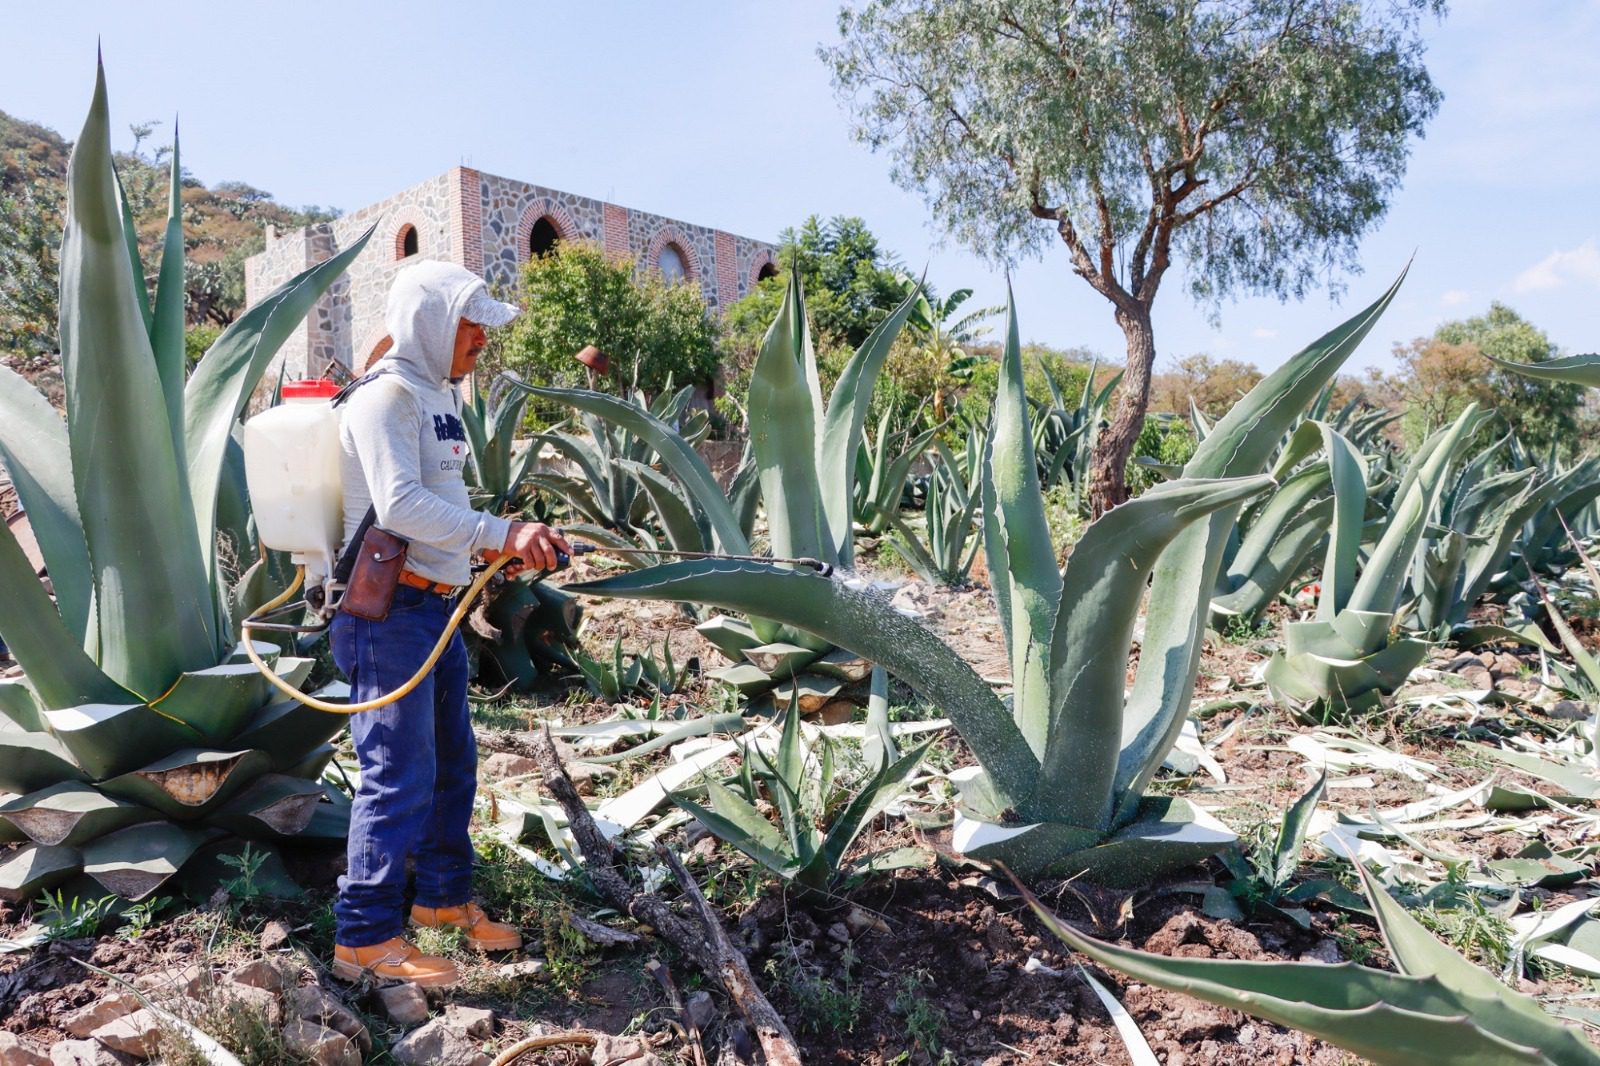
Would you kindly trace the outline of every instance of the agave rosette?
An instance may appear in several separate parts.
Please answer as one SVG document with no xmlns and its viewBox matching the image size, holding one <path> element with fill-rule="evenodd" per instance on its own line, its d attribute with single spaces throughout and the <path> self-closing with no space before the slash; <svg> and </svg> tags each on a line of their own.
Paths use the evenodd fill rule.
<svg viewBox="0 0 1600 1066">
<path fill-rule="evenodd" d="M 0 631 L 25 674 L 0 686 L 0 835 L 25 842 L 0 858 L 0 895 L 26 898 L 85 872 L 107 891 L 132 899 L 148 895 L 202 851 L 238 835 L 271 841 L 303 834 L 343 836 L 346 806 L 318 780 L 344 719 L 273 698 L 267 682 L 236 645 L 237 612 L 255 602 L 269 570 L 262 559 L 232 585 L 218 559 L 218 529 L 246 510 L 233 430 L 250 393 L 280 346 L 365 244 L 365 236 L 339 255 L 297 276 L 240 316 L 185 379 L 181 205 L 176 143 L 165 245 L 153 306 L 147 298 L 134 230 L 112 164 L 103 71 L 71 160 L 61 267 L 61 336 L 67 419 L 20 376 L 0 368 L 0 457 L 10 471 L 49 571 L 55 601 L 40 584 L 11 532 L 0 528 Z M 303 685 L 313 663 L 262 643 L 257 648 L 281 678 Z"/>
</svg>

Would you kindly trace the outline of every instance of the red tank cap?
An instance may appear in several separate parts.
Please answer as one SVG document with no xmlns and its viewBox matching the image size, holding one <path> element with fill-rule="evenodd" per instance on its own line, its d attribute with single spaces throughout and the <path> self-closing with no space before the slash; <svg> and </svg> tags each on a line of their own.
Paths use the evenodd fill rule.
<svg viewBox="0 0 1600 1066">
<path fill-rule="evenodd" d="M 334 380 L 327 378 L 309 378 L 285 383 L 281 389 L 281 396 L 283 400 L 302 399 L 328 399 L 333 397 L 339 392 L 339 386 Z"/>
</svg>

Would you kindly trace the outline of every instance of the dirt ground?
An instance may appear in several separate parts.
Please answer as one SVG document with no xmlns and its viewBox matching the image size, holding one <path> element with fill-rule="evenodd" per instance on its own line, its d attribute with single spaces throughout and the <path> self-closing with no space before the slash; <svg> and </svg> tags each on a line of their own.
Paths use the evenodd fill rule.
<svg viewBox="0 0 1600 1066">
<path fill-rule="evenodd" d="M 856 851 L 916 843 L 928 849 L 922 867 L 872 877 L 822 904 L 784 896 L 732 849 L 676 828 L 666 837 L 686 856 L 811 1064 L 1118 1065 L 1135 1061 L 1078 965 L 1083 963 L 1126 1008 L 1161 1063 L 1347 1064 L 1356 1058 L 1307 1036 L 1135 982 L 1087 964 L 1046 933 L 1007 883 L 950 855 L 942 828 L 885 818 Z M 659 958 L 682 992 L 710 989 L 715 1012 L 704 1042 L 709 1054 L 734 1014 L 720 992 L 648 935 L 633 945 L 600 946 L 573 932 L 573 916 L 630 929 L 579 889 L 549 881 L 499 844 L 484 842 L 479 896 L 523 928 L 528 941 L 521 955 L 483 960 L 454 948 L 466 978 L 446 999 L 496 1011 L 490 1053 L 540 1026 L 640 1033 L 666 1062 L 695 1062 L 662 983 L 645 976 L 645 962 Z M 377 1063 L 405 1030 L 388 1022 L 368 990 L 339 985 L 323 968 L 331 949 L 331 900 L 342 857 L 336 852 L 290 854 L 304 893 L 298 900 L 237 902 L 221 896 L 196 909 L 174 909 L 134 939 L 112 932 L 0 956 L 0 1027 L 42 1048 L 67 1035 L 55 1026 L 63 1013 L 107 994 L 112 984 L 75 960 L 126 976 L 196 962 L 217 972 L 263 954 L 294 960 L 303 982 L 319 982 L 345 999 L 372 1028 Z M 1495 779 L 1499 784 L 1550 796 L 1552 787 L 1505 767 L 1491 767 L 1461 741 L 1561 734 L 1574 720 L 1541 685 L 1538 657 L 1488 648 L 1486 663 L 1463 665 L 1459 651 L 1441 647 L 1389 710 L 1356 723 L 1362 739 L 1417 761 L 1406 769 L 1354 766 L 1332 771 L 1323 809 L 1357 816 Z M 1233 920 L 1206 915 L 1202 892 L 1228 878 L 1214 861 L 1138 893 L 1110 893 L 1084 884 L 1041 883 L 1032 887 L 1063 917 L 1087 933 L 1168 955 L 1253 960 L 1358 961 L 1387 966 L 1383 944 L 1369 918 L 1313 899 L 1305 926 L 1267 907 Z M 1157 791 L 1185 794 L 1250 840 L 1271 829 L 1314 777 L 1310 758 L 1290 743 L 1319 731 L 1271 705 L 1259 678 L 1277 625 L 1239 641 L 1210 637 L 1194 700 L 1201 741 L 1224 774 L 1159 778 Z M 725 663 L 678 607 L 631 601 L 589 601 L 583 639 L 591 653 L 607 652 L 618 635 L 629 652 L 670 642 L 675 660 L 707 671 Z M 987 590 L 976 587 L 948 591 L 888 573 L 905 584 L 899 595 L 988 679 L 1003 684 L 1007 663 Z M 525 732 L 545 722 L 600 722 L 618 711 L 569 680 L 556 680 L 532 695 L 478 706 L 482 758 L 523 752 Z M 1428 845 L 1485 859 L 1506 858 L 1534 840 L 1558 850 L 1583 844 L 1587 820 L 1530 813 L 1523 824 L 1490 819 L 1428 838 Z M 660 756 L 618 764 L 589 783 L 598 796 L 613 795 L 667 764 Z M 1522 977 L 1520 988 L 1542 995 L 1587 992 L 1589 982 L 1557 966 Z M 702 680 L 664 702 L 668 716 L 729 702 Z M 1523 888 L 1521 898 L 1549 907 L 1589 894 L 1588 877 L 1557 889 Z M 928 764 L 941 774 L 969 759 L 956 736 L 945 735 Z M 0 937 L 16 936 L 32 917 L 27 907 L 0 910 Z M 1308 846 L 1298 880 L 1330 876 L 1326 853 Z M 898 687 L 892 698 L 899 717 L 935 717 Z M 541 960 L 540 973 L 504 969 L 519 959 Z M 1485 678 L 1493 684 L 1488 699 L 1471 685 Z"/>
</svg>

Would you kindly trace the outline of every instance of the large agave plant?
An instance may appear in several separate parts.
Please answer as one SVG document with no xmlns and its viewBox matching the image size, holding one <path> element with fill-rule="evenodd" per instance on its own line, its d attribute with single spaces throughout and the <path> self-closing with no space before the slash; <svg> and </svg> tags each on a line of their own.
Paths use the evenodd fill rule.
<svg viewBox="0 0 1600 1066">
<path fill-rule="evenodd" d="M 1219 548 L 1238 505 L 1273 484 L 1262 471 L 1282 433 L 1355 347 L 1392 296 L 1393 289 L 1374 305 L 1293 358 L 1249 393 L 1210 433 L 1182 479 L 1158 487 L 1098 519 L 1075 548 L 1065 572 L 1058 571 L 1044 518 L 1014 317 L 1008 335 L 983 486 L 985 543 L 994 591 L 1011 659 L 1014 690 L 1009 708 L 944 642 L 865 588 L 781 566 L 724 562 L 675 564 L 572 587 L 598 595 L 695 600 L 780 619 L 879 663 L 949 715 L 979 763 L 961 774 L 962 800 L 954 843 L 977 858 L 1003 860 L 1026 875 L 1084 873 L 1111 884 L 1139 884 L 1161 869 L 1191 862 L 1232 840 L 1232 835 L 1179 800 L 1146 796 L 1143 791 L 1178 737 L 1190 700 L 1207 602 L 1221 554 Z M 1137 682 L 1130 697 L 1123 694 L 1129 647 L 1146 581 L 1155 572 Z"/>
<path fill-rule="evenodd" d="M 234 593 L 217 554 L 217 531 L 230 502 L 225 476 L 235 423 L 268 361 L 368 239 L 286 283 L 232 324 L 185 381 L 183 260 L 178 155 L 174 144 L 169 220 L 153 307 L 147 298 L 133 227 L 112 164 L 103 71 L 72 156 L 61 264 L 60 327 L 67 421 L 18 375 L 0 369 L 0 450 L 37 536 L 56 594 L 52 603 L 8 530 L 0 531 L 0 631 L 26 675 L 0 685 L 0 838 L 27 840 L 0 860 L 0 895 L 26 897 L 85 872 L 108 891 L 133 899 L 147 895 L 207 847 L 236 834 L 271 841 L 305 833 L 342 837 L 347 809 L 317 782 L 342 719 L 287 702 L 270 703 L 268 683 L 235 645 Z M 279 676 L 303 684 L 313 663 L 260 646 Z"/>
<path fill-rule="evenodd" d="M 1294 705 L 1307 704 L 1323 718 L 1371 709 L 1399 687 L 1426 656 L 1428 644 L 1422 640 L 1390 634 L 1412 575 L 1413 564 L 1434 517 L 1450 468 L 1484 417 L 1471 404 L 1452 425 L 1432 435 L 1419 449 L 1399 486 L 1382 535 L 1357 576 L 1367 491 L 1360 456 L 1349 442 L 1329 426 L 1321 429 L 1333 475 L 1335 516 L 1331 527 L 1315 619 L 1287 624 L 1283 649 L 1269 661 L 1264 675 L 1276 697 Z"/>
</svg>

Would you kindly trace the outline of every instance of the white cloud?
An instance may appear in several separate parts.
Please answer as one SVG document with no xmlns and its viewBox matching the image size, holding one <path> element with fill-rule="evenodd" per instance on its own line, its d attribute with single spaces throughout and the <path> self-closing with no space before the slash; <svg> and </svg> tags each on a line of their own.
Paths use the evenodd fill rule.
<svg viewBox="0 0 1600 1066">
<path fill-rule="evenodd" d="M 1254 329 L 1252 334 L 1255 339 L 1262 340 L 1270 340 L 1278 338 L 1278 330 L 1264 327 L 1258 327 Z"/>
<path fill-rule="evenodd" d="M 1514 292 L 1521 293 L 1559 288 L 1571 282 L 1600 289 L 1600 244 L 1592 238 L 1572 249 L 1554 252 L 1517 276 L 1512 285 Z"/>
<path fill-rule="evenodd" d="M 1450 307 L 1457 306 L 1467 302 L 1470 298 L 1470 292 L 1460 289 L 1451 289 L 1444 292 L 1441 296 L 1441 303 Z"/>
</svg>

